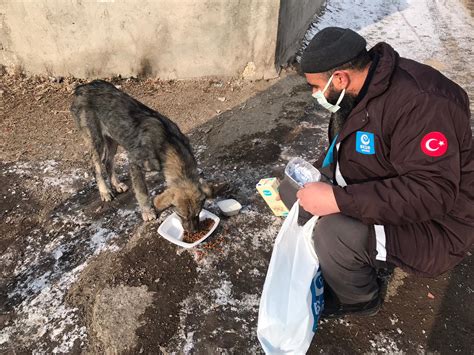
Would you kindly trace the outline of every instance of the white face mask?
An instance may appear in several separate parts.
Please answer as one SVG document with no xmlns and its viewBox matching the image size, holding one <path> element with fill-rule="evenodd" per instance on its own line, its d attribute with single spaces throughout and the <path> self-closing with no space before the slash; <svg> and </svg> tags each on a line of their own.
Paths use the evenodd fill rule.
<svg viewBox="0 0 474 355">
<path fill-rule="evenodd" d="M 323 91 L 319 90 L 311 95 L 317 100 L 319 104 L 332 113 L 333 113 L 337 112 L 340 108 L 339 104 L 342 100 L 345 94 L 345 89 L 343 89 L 335 105 L 328 102 L 324 94 L 327 90 L 333 78 L 333 76 L 331 76 L 323 90 Z"/>
</svg>

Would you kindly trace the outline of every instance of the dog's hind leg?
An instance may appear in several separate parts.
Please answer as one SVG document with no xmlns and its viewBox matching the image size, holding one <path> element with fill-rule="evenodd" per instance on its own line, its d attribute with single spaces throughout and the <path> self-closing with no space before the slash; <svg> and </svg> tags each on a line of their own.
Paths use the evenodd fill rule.
<svg viewBox="0 0 474 355">
<path fill-rule="evenodd" d="M 120 181 L 117 176 L 114 167 L 114 158 L 117 151 L 118 144 L 112 139 L 106 136 L 105 141 L 106 146 L 105 153 L 104 162 L 107 175 L 110 181 L 116 192 L 121 193 L 128 191 L 128 186 Z"/>
<path fill-rule="evenodd" d="M 88 119 L 87 112 L 83 112 L 80 117 L 79 125 L 81 133 L 81 135 L 89 149 L 95 173 L 95 177 L 98 187 L 100 195 L 102 201 L 111 201 L 114 197 L 110 188 L 104 178 L 105 169 L 104 168 L 101 157 L 104 151 L 104 140 L 99 128 L 93 119 Z"/>
<path fill-rule="evenodd" d="M 149 197 L 147 188 L 145 180 L 145 176 L 140 166 L 137 165 L 131 162 L 130 165 L 130 173 L 134 192 L 142 213 L 143 220 L 147 221 L 151 220 L 156 219 L 156 214 Z"/>
<path fill-rule="evenodd" d="M 153 203 L 155 207 L 158 211 L 159 213 L 172 206 L 173 202 L 175 198 L 175 189 L 171 188 L 167 188 L 166 190 L 154 198 Z"/>
</svg>

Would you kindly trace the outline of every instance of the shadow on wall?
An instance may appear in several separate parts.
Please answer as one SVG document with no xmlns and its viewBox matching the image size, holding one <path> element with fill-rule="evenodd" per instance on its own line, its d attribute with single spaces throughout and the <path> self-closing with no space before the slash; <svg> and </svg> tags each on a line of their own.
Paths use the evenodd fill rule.
<svg viewBox="0 0 474 355">
<path fill-rule="evenodd" d="M 142 58 L 140 62 L 140 64 L 138 72 L 138 77 L 141 78 L 145 78 L 150 77 L 153 73 L 153 67 L 151 62 L 150 59 L 146 58 Z"/>
<path fill-rule="evenodd" d="M 323 5 L 324 0 L 291 0 L 287 1 L 281 1 L 279 11 L 277 33 L 277 40 L 275 52 L 275 68 L 285 67 L 289 63 L 294 62 L 294 57 L 300 46 L 300 42 L 312 21 L 314 14 L 318 13 Z"/>
</svg>

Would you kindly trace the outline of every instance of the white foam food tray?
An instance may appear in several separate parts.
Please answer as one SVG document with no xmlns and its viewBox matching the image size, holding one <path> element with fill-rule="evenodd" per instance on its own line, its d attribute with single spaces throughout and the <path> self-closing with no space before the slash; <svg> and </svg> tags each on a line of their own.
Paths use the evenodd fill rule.
<svg viewBox="0 0 474 355">
<path fill-rule="evenodd" d="M 220 221 L 220 218 L 214 214 L 208 211 L 203 209 L 200 213 L 199 217 L 201 221 L 208 218 L 212 219 L 214 222 L 213 226 L 205 236 L 193 243 L 187 243 L 183 241 L 184 231 L 180 219 L 176 213 L 173 213 L 165 219 L 165 221 L 160 225 L 158 229 L 158 233 L 163 237 L 169 241 L 175 244 L 185 248 L 191 248 L 201 243 L 212 234 L 217 227 Z"/>
</svg>

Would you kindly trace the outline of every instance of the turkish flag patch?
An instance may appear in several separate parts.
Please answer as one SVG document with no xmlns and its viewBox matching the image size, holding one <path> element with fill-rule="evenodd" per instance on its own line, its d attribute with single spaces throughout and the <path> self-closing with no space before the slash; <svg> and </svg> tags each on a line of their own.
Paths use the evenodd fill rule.
<svg viewBox="0 0 474 355">
<path fill-rule="evenodd" d="M 422 140 L 420 145 L 423 152 L 428 156 L 437 157 L 441 156 L 446 153 L 448 146 L 448 142 L 445 136 L 440 132 L 430 132 L 424 136 Z"/>
</svg>

